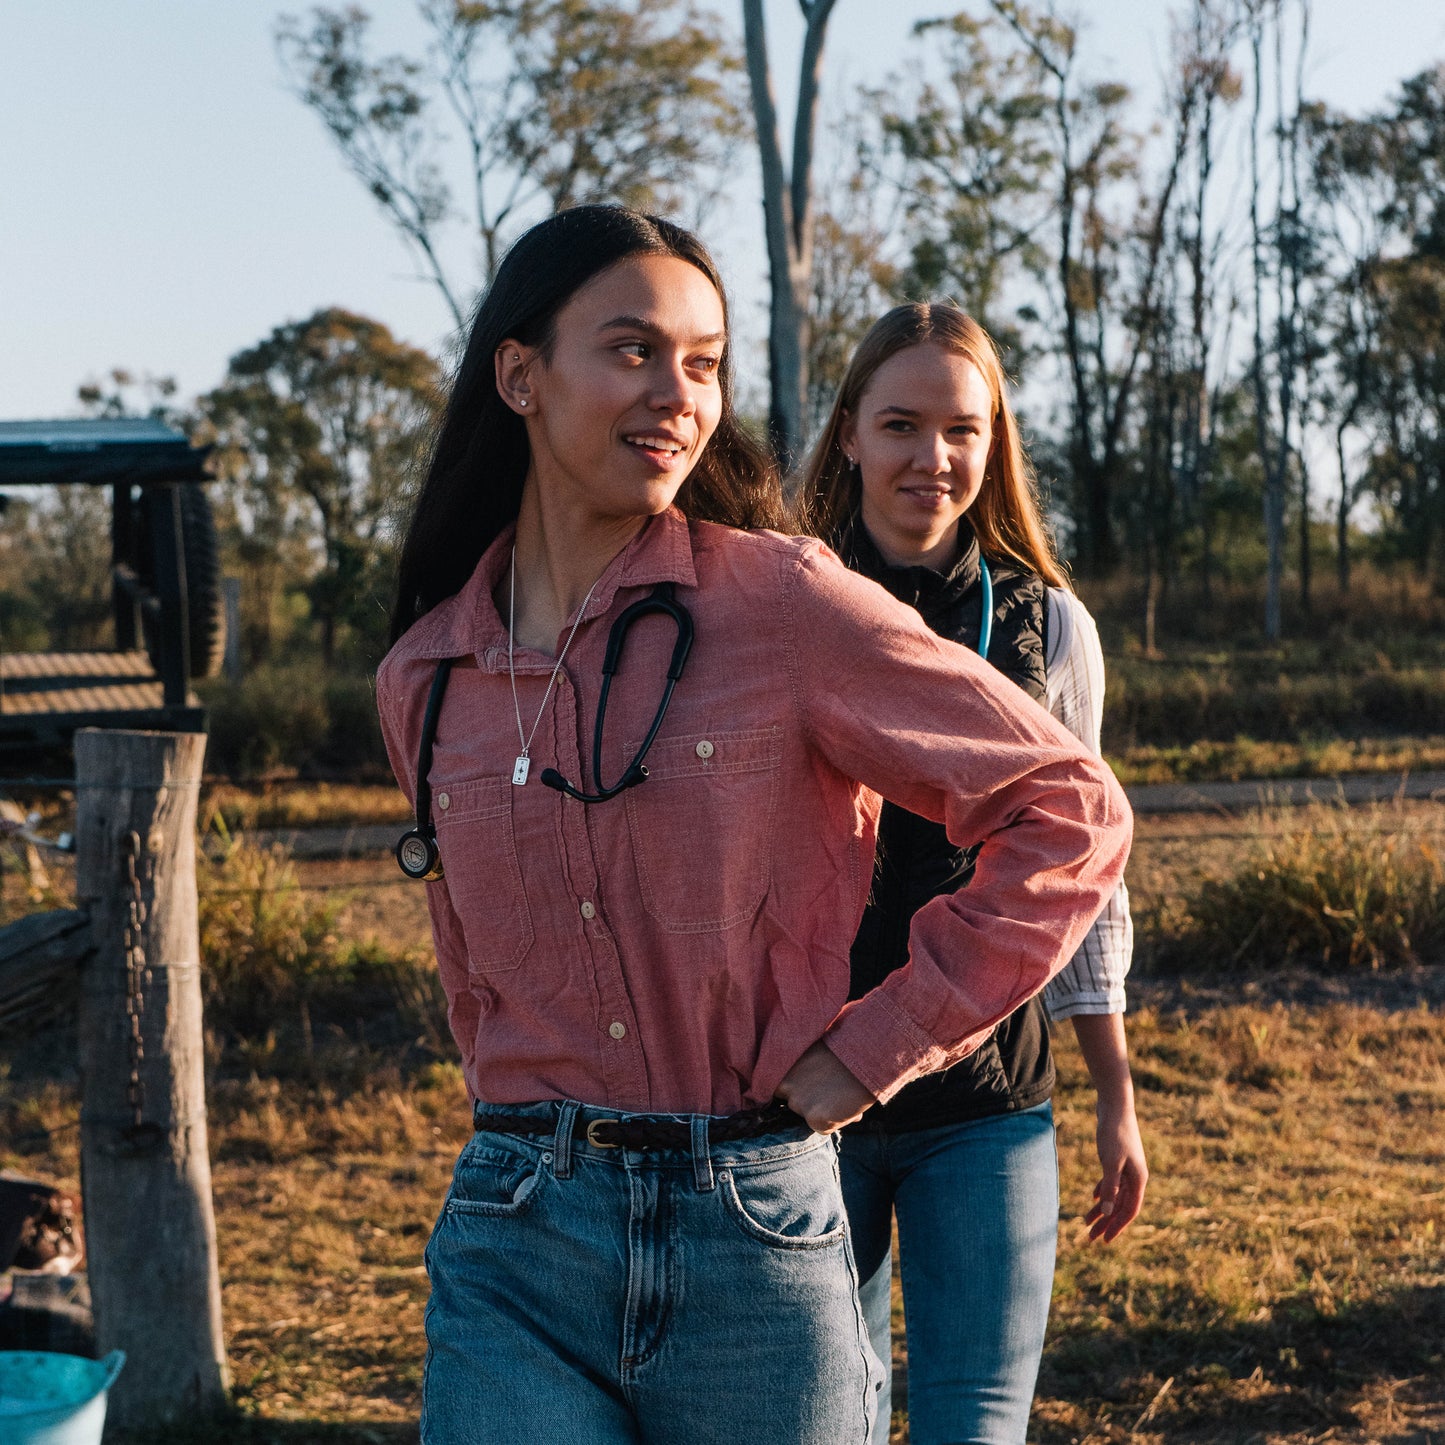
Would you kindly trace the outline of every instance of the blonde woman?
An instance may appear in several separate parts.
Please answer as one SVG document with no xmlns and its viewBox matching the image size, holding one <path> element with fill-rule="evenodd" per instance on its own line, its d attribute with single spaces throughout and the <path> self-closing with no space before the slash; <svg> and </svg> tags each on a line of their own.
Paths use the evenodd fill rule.
<svg viewBox="0 0 1445 1445">
<path fill-rule="evenodd" d="M 896 1214 L 908 1345 L 910 1438 L 914 1445 L 1025 1440 L 1051 1292 L 1058 1211 L 1048 1020 L 1070 1018 L 1096 1090 L 1100 1176 L 1086 1220 L 1093 1240 L 1115 1239 L 1140 1210 L 1148 1172 L 1135 1113 L 1123 1018 L 1133 931 L 1122 882 L 1069 964 L 1044 991 L 998 1025 L 984 1045 L 952 1068 L 917 1081 L 843 1131 L 841 1171 L 870 1335 L 880 1357 L 889 1359 L 891 1223 Z M 978 652 L 1098 753 L 1104 674 L 1097 631 L 1056 560 L 1040 511 L 995 346 L 979 325 L 953 306 L 921 303 L 897 307 L 873 325 L 849 366 L 800 496 L 806 523 L 854 568 L 918 610 L 933 632 Z M 851 996 L 861 997 L 910 963 L 910 929 L 915 911 L 984 869 L 988 850 L 958 849 L 939 825 L 887 802 L 881 818 L 872 894 L 851 953 Z M 885 1393 L 873 1440 L 886 1445 L 890 1416 Z"/>
</svg>

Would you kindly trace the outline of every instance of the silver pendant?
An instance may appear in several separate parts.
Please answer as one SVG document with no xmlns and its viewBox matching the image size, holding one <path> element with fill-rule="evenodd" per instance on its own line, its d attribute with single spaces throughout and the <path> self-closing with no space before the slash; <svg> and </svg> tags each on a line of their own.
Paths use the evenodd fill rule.
<svg viewBox="0 0 1445 1445">
<path fill-rule="evenodd" d="M 513 785 L 522 786 L 527 782 L 530 766 L 529 758 L 525 754 L 516 757 L 512 779 Z"/>
</svg>

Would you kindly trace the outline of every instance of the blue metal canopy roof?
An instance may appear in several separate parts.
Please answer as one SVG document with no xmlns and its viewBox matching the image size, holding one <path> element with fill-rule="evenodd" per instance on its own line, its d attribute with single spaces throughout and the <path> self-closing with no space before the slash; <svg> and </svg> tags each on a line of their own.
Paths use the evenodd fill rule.
<svg viewBox="0 0 1445 1445">
<path fill-rule="evenodd" d="M 210 480 L 202 465 L 211 448 L 194 448 L 184 433 L 154 418 L 105 418 L 31 421 L 0 421 L 0 486 L 73 483 L 108 485 L 128 482 L 134 485 Z"/>
</svg>

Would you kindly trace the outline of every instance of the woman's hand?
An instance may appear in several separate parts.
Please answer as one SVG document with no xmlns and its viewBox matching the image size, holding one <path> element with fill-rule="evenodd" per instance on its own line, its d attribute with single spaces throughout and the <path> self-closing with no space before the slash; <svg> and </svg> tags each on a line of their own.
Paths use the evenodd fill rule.
<svg viewBox="0 0 1445 1445">
<path fill-rule="evenodd" d="M 1102 1176 L 1093 1191 L 1094 1203 L 1084 1218 L 1092 1241 L 1111 1242 L 1137 1217 L 1141 1209 L 1148 1178 L 1148 1169 L 1137 1119 L 1122 1015 L 1078 1015 L 1071 1019 L 1097 1094 L 1096 1141 Z"/>
<path fill-rule="evenodd" d="M 774 1096 L 783 1101 L 817 1133 L 830 1133 L 860 1118 L 877 1100 L 820 1040 L 802 1055 L 779 1084 Z"/>
<path fill-rule="evenodd" d="M 1111 1242 L 1136 1218 L 1141 1209 L 1148 1177 L 1148 1169 L 1131 1094 L 1126 1102 L 1108 1101 L 1100 1094 L 1097 1110 L 1096 1140 L 1102 1175 L 1093 1192 L 1095 1202 L 1085 1216 L 1091 1241 Z"/>
</svg>

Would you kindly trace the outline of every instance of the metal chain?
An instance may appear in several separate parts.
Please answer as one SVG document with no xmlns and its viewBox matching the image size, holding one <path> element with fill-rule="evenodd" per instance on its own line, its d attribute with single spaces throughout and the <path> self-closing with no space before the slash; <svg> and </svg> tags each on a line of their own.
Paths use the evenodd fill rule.
<svg viewBox="0 0 1445 1445">
<path fill-rule="evenodd" d="M 148 915 L 143 883 L 148 881 L 151 870 L 138 831 L 130 830 L 124 839 L 123 852 L 127 898 L 122 940 L 126 969 L 126 1011 L 129 1027 L 129 1071 L 127 1095 L 133 1121 L 126 1134 L 134 1142 L 138 1142 L 151 1131 L 143 1122 L 145 1095 L 142 1073 L 145 1057 L 142 1027 L 145 1005 L 145 991 L 151 979 L 144 946 L 144 928 Z"/>
</svg>

